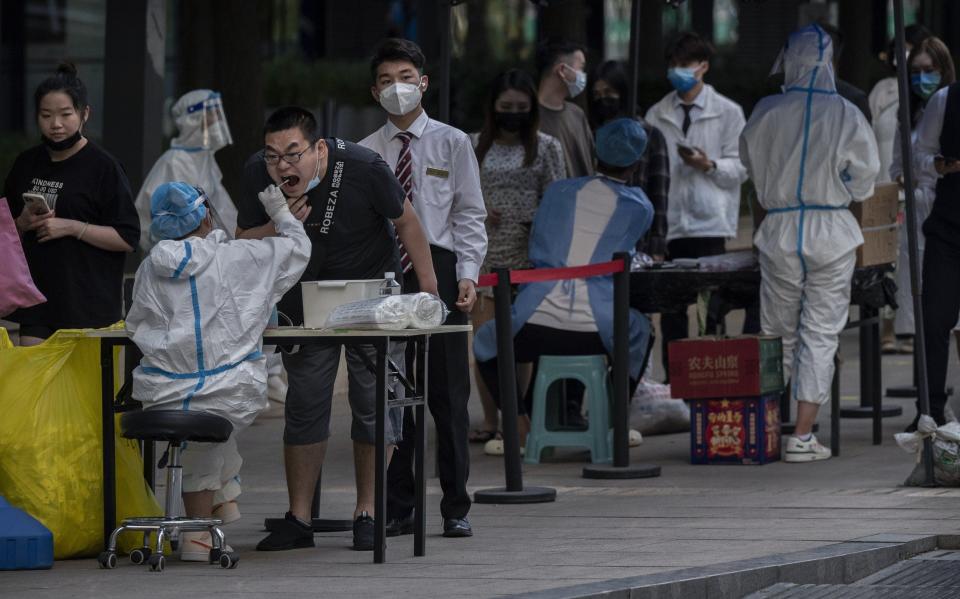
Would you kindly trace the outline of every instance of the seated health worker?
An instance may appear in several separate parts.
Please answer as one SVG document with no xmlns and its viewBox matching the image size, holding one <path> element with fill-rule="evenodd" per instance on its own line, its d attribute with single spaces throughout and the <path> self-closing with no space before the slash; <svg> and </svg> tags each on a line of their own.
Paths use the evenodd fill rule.
<svg viewBox="0 0 960 599">
<path fill-rule="evenodd" d="M 280 235 L 259 240 L 228 240 L 226 232 L 215 229 L 202 191 L 184 182 L 161 184 L 151 198 L 151 234 L 158 242 L 136 272 L 132 303 L 125 325 L 144 357 L 133 373 L 133 396 L 148 409 L 204 411 L 223 417 L 233 423 L 233 433 L 226 443 L 188 443 L 182 454 L 184 506 L 188 517 L 212 517 L 215 493 L 229 501 L 239 495 L 238 475 L 242 463 L 235 438 L 267 405 L 267 374 L 261 339 L 274 304 L 297 283 L 309 260 L 311 245 L 302 224 L 292 215 L 280 190 L 272 185 L 258 196 Z M 181 561 L 206 561 L 211 547 L 210 532 L 190 532 L 181 534 Z"/>
<path fill-rule="evenodd" d="M 529 246 L 530 260 L 534 268 L 553 268 L 609 262 L 615 253 L 631 251 L 648 230 L 653 218 L 653 207 L 641 189 L 627 186 L 644 154 L 648 138 L 641 123 L 633 119 L 619 118 L 604 125 L 596 131 L 597 175 L 557 181 L 547 189 L 533 222 Z M 516 362 L 535 364 L 531 380 L 535 380 L 537 361 L 541 355 L 612 355 L 614 326 L 613 319 L 613 275 L 535 283 L 522 286 L 511 309 Z M 495 320 L 490 320 L 476 331 L 474 351 L 482 377 L 499 406 Z M 631 309 L 629 329 L 631 390 L 639 380 L 650 339 L 650 323 L 646 316 Z M 525 441 L 532 401 L 532 385 L 518 405 L 521 444 Z"/>
</svg>

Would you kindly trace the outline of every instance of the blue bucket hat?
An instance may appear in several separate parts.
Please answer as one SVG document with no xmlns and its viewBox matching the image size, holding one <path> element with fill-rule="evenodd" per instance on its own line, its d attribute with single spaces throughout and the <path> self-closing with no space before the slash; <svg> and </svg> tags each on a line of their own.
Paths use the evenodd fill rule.
<svg viewBox="0 0 960 599">
<path fill-rule="evenodd" d="M 155 241 L 178 239 L 185 236 L 198 228 L 207 212 L 204 202 L 207 198 L 200 189 L 183 182 L 173 182 L 163 184 L 155 190 L 151 197 L 151 212 L 152 220 L 149 232 Z"/>
<path fill-rule="evenodd" d="M 634 164 L 640 160 L 645 150 L 647 142 L 647 135 L 641 124 L 633 118 L 619 118 L 605 124 L 596 131 L 596 151 L 599 161 L 610 166 L 626 168 Z"/>
</svg>

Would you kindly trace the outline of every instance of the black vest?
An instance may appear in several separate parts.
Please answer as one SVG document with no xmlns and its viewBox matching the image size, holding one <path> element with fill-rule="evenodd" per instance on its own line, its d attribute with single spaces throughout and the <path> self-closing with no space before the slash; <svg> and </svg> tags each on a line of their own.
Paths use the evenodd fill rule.
<svg viewBox="0 0 960 599">
<path fill-rule="evenodd" d="M 936 187 L 936 196 L 930 220 L 936 219 L 941 221 L 939 225 L 946 225 L 946 227 L 937 227 L 941 233 L 947 233 L 946 228 L 951 229 L 946 239 L 955 239 L 960 231 L 960 173 L 955 173 L 939 178 Z M 954 83 L 949 87 L 940 137 L 940 154 L 948 158 L 960 159 L 960 83 Z"/>
</svg>

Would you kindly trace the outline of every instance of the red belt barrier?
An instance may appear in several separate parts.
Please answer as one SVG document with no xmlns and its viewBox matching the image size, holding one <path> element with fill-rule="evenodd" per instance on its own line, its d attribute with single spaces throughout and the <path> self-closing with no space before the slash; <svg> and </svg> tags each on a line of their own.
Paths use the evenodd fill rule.
<svg viewBox="0 0 960 599">
<path fill-rule="evenodd" d="M 624 262 L 620 260 L 613 260 L 608 262 L 569 267 L 519 270 L 510 272 L 510 283 L 517 284 L 572 279 L 586 278 L 617 273 L 624 271 Z M 496 286 L 499 277 L 494 273 L 479 276 L 478 287 L 489 287 Z"/>
</svg>

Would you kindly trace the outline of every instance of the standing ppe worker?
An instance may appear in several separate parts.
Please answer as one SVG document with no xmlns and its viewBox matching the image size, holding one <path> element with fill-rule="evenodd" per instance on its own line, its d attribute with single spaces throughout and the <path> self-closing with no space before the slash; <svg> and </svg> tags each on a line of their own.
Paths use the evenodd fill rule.
<svg viewBox="0 0 960 599">
<path fill-rule="evenodd" d="M 793 395 L 798 401 L 796 428 L 786 445 L 785 462 L 804 462 L 827 459 L 832 454 L 811 433 L 820 406 L 829 400 L 839 335 L 847 321 L 856 248 L 864 242 L 860 227 L 847 208 L 851 201 L 863 201 L 872 195 L 880 164 L 875 137 L 862 111 L 836 93 L 830 36 L 816 24 L 792 33 L 774 71 L 785 71 L 784 93 L 761 99 L 741 135 L 741 157 L 756 187 L 759 201 L 767 213 L 755 236 L 761 269 L 761 319 L 763 332 L 783 338 L 784 371 L 790 374 Z"/>
<path fill-rule="evenodd" d="M 213 224 L 225 230 L 232 239 L 236 229 L 237 211 L 228 193 L 221 183 L 222 173 L 214 157 L 215 152 L 233 143 L 219 93 L 204 88 L 185 93 L 170 109 L 179 132 L 178 136 L 172 140 L 170 148 L 162 154 L 147 175 L 136 199 L 136 204 L 142 231 L 150 231 L 151 217 L 151 199 L 155 191 L 163 184 L 173 181 L 182 181 L 203 189 L 213 210 Z M 145 253 L 159 240 L 147 235 L 141 235 L 140 246 Z"/>
<path fill-rule="evenodd" d="M 190 443 L 182 453 L 184 506 L 189 517 L 212 517 L 215 493 L 232 502 L 240 493 L 238 474 L 242 463 L 236 444 L 236 437 L 266 405 L 266 359 L 262 351 L 262 337 L 273 305 L 297 283 L 308 262 L 312 246 L 301 223 L 292 215 L 280 190 L 273 185 L 260 194 L 260 200 L 280 235 L 259 240 L 230 241 L 224 232 L 214 228 L 206 203 L 210 200 L 200 190 L 185 182 L 161 184 L 151 199 L 151 234 L 159 241 L 137 271 L 131 307 L 125 325 L 144 357 L 133 373 L 133 396 L 150 409 L 178 409 L 209 412 L 229 419 L 234 429 L 227 443 Z M 181 560 L 207 561 L 211 544 L 209 531 L 181 534 Z"/>
</svg>

